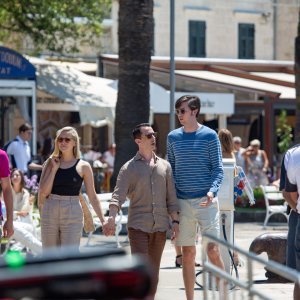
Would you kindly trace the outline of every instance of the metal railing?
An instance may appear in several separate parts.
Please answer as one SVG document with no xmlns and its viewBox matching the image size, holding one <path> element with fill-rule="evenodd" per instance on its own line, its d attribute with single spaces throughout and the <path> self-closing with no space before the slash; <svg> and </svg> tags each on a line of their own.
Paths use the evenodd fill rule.
<svg viewBox="0 0 300 300">
<path fill-rule="evenodd" d="M 207 255 L 205 249 L 202 249 L 203 281 L 204 299 L 206 300 L 219 298 L 220 299 L 251 299 L 249 300 L 258 299 L 273 300 L 270 296 L 265 294 L 255 285 L 255 281 L 253 280 L 254 264 L 258 264 L 262 265 L 272 272 L 292 282 L 300 284 L 300 272 L 297 271 L 274 261 L 268 261 L 262 258 L 256 256 L 252 253 L 244 250 L 223 240 L 208 234 L 204 234 L 203 238 L 207 239 L 208 242 L 213 242 L 219 245 L 222 245 L 244 257 L 246 261 L 245 266 L 247 269 L 246 278 L 235 278 L 225 271 L 224 271 L 217 267 L 206 259 Z M 219 292 L 217 286 L 221 287 Z M 217 283 L 219 279 L 219 283 Z M 231 289 L 235 287 L 237 288 Z M 232 291 L 228 292 L 232 289 Z"/>
</svg>

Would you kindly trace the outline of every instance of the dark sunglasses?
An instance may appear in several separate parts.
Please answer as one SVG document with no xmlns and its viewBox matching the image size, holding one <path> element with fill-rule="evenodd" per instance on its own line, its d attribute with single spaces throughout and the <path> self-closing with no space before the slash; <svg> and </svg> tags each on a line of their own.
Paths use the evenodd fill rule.
<svg viewBox="0 0 300 300">
<path fill-rule="evenodd" d="M 72 140 L 69 138 L 64 138 L 60 137 L 56 140 L 60 143 L 62 143 L 64 140 L 67 144 L 68 143 Z"/>
<path fill-rule="evenodd" d="M 146 137 L 148 138 L 146 139 L 151 139 L 153 135 L 156 139 L 157 135 L 157 132 L 153 132 L 153 133 L 146 134 L 142 134 Z"/>
<path fill-rule="evenodd" d="M 177 114 L 175 115 L 184 114 L 186 113 L 184 112 L 188 112 L 184 109 L 176 109 L 175 113 Z"/>
</svg>

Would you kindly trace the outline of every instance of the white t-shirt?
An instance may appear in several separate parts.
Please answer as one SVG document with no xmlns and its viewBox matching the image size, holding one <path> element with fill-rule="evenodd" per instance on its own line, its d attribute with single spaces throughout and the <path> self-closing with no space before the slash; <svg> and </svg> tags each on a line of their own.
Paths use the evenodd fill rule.
<svg viewBox="0 0 300 300">
<path fill-rule="evenodd" d="M 31 152 L 29 143 L 26 141 L 22 140 L 20 136 L 15 137 L 17 140 L 12 141 L 9 145 L 6 151 L 8 155 L 13 155 L 15 160 L 16 166 L 19 169 L 25 173 L 27 173 L 28 169 L 28 164 L 31 160 Z"/>
<path fill-rule="evenodd" d="M 289 182 L 294 185 L 297 185 L 297 190 L 300 191 L 300 148 L 299 146 L 295 146 L 287 151 L 285 155 L 284 162 L 284 163 L 286 170 L 286 174 Z M 300 201 L 298 196 L 297 203 L 297 212 L 300 213 Z"/>
</svg>

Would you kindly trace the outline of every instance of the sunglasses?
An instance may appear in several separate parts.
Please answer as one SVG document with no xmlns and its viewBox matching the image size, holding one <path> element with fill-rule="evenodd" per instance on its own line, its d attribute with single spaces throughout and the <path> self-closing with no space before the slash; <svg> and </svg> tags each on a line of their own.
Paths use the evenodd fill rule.
<svg viewBox="0 0 300 300">
<path fill-rule="evenodd" d="M 151 139 L 153 135 L 156 139 L 157 135 L 157 132 L 153 132 L 148 134 L 143 134 L 147 139 Z"/>
<path fill-rule="evenodd" d="M 71 140 L 71 138 L 64 138 L 60 137 L 56 140 L 60 143 L 63 143 L 61 142 L 65 141 L 65 143 L 69 143 Z"/>
<path fill-rule="evenodd" d="M 188 111 L 184 109 L 176 109 L 175 113 L 177 114 L 175 115 L 184 114 Z"/>
<path fill-rule="evenodd" d="M 13 174 L 12 173 L 11 178 L 16 177 L 20 177 L 22 175 L 18 174 Z"/>
</svg>

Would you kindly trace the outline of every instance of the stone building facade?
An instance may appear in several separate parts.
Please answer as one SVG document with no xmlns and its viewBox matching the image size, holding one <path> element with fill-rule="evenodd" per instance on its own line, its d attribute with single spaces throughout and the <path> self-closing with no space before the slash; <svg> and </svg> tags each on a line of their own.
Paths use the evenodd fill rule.
<svg viewBox="0 0 300 300">
<path fill-rule="evenodd" d="M 230 58 L 238 58 L 272 60 L 294 60 L 294 41 L 296 37 L 300 2 L 299 0 L 226 0 L 175 0 L 175 55 L 185 57 Z M 155 56 L 169 56 L 170 1 L 162 0 L 154 0 L 155 33 L 153 45 Z M 118 54 L 118 0 L 113 0 L 112 6 L 111 53 Z"/>
</svg>

